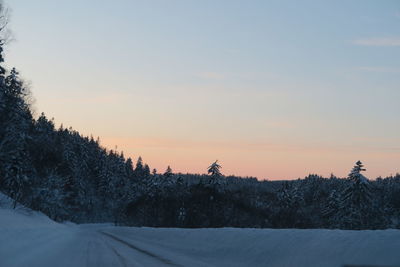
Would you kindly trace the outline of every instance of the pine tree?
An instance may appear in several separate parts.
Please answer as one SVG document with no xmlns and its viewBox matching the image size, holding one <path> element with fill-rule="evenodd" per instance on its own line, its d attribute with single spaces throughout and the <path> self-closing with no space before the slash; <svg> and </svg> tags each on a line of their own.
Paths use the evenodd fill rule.
<svg viewBox="0 0 400 267">
<path fill-rule="evenodd" d="M 333 189 L 330 194 L 327 200 L 326 204 L 323 208 L 321 213 L 325 221 L 325 225 L 330 228 L 335 228 L 339 226 L 338 223 L 338 217 L 337 215 L 339 211 L 340 200 L 340 196 L 337 191 Z"/>
<path fill-rule="evenodd" d="M 133 163 L 131 158 L 128 158 L 125 163 L 125 174 L 128 181 L 131 182 L 131 180 L 132 180 L 134 176 L 134 172 Z"/>
<path fill-rule="evenodd" d="M 366 170 L 361 162 L 362 161 L 357 161 L 356 164 L 351 171 L 348 177 L 349 186 L 343 191 L 342 196 L 341 205 L 340 205 L 342 216 L 342 225 L 347 228 L 356 229 L 361 229 L 366 227 L 368 223 L 367 217 L 371 207 L 371 193 L 370 184 L 367 178 L 360 173 Z"/>
<path fill-rule="evenodd" d="M 15 200 L 14 207 L 18 201 L 22 199 L 25 192 L 28 188 L 29 176 L 33 176 L 31 162 L 28 151 L 28 141 L 30 138 L 30 129 L 32 125 L 32 116 L 30 112 L 29 107 L 25 100 L 27 93 L 23 83 L 19 77 L 18 73 L 14 68 L 4 80 L 2 69 L 0 69 L 0 76 L 2 76 L 0 84 L 3 100 L 1 101 L 4 105 L 0 120 L 0 125 L 2 129 L 0 143 L 0 177 L 3 177 L 3 181 L 0 181 L 8 194 Z"/>
<path fill-rule="evenodd" d="M 208 184 L 212 186 L 213 187 L 219 188 L 221 183 L 220 179 L 222 176 L 220 170 L 222 167 L 218 164 L 218 160 L 217 160 L 209 166 L 207 171 L 209 175 L 209 179 Z"/>
<path fill-rule="evenodd" d="M 150 168 L 148 164 L 145 164 L 143 170 L 143 176 L 145 177 L 149 177 L 150 175 Z"/>
<path fill-rule="evenodd" d="M 221 172 L 220 171 L 221 167 L 218 163 L 218 160 L 215 161 L 215 162 L 211 164 L 208 168 L 208 173 L 211 177 L 216 178 L 218 178 L 222 176 Z"/>
<path fill-rule="evenodd" d="M 29 182 L 29 178 L 28 176 L 30 163 L 26 149 L 26 144 L 25 135 L 19 131 L 17 127 L 8 126 L 9 131 L 6 137 L 2 142 L 2 150 L 1 154 L 0 161 L 2 168 L 2 172 L 4 179 L 4 186 L 6 190 L 9 194 L 11 198 L 15 199 L 14 207 L 15 209 L 16 204 L 23 196 L 23 194 Z"/>
<path fill-rule="evenodd" d="M 45 213 L 51 218 L 57 221 L 61 221 L 64 220 L 67 214 L 65 208 L 64 204 L 65 198 L 65 192 L 62 187 L 63 183 L 62 176 L 55 174 L 52 169 L 51 173 L 47 174 L 45 178 L 37 189 L 35 193 L 35 197 L 39 199 L 40 203 L 40 210 Z"/>
<path fill-rule="evenodd" d="M 276 203 L 273 207 L 273 223 L 278 227 L 283 227 L 285 228 L 290 227 L 294 227 L 296 218 L 295 219 L 296 208 L 294 205 L 295 201 L 294 201 L 290 186 L 288 182 L 284 182 L 281 187 L 276 193 Z"/>
<path fill-rule="evenodd" d="M 144 168 L 143 163 L 143 161 L 141 157 L 139 155 L 139 158 L 137 160 L 136 167 L 134 171 L 135 175 L 138 177 L 142 177 L 143 175 Z"/>
<path fill-rule="evenodd" d="M 173 176 L 173 174 L 172 170 L 170 166 L 169 165 L 163 175 L 164 177 L 168 178 L 172 176 Z"/>
</svg>

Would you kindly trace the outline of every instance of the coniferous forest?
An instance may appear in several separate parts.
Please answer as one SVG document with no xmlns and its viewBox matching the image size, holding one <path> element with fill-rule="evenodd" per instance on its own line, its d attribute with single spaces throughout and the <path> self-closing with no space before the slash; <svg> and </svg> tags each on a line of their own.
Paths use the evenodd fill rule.
<svg viewBox="0 0 400 267">
<path fill-rule="evenodd" d="M 0 191 L 26 206 L 44 213 L 56 221 L 70 221 L 80 223 L 113 222 L 119 225 L 162 227 L 243 227 L 266 228 L 308 228 L 373 229 L 400 228 L 400 173 L 394 176 L 369 180 L 363 176 L 364 166 L 360 161 L 349 167 L 349 177 L 323 177 L 312 174 L 302 179 L 290 181 L 260 181 L 251 177 L 224 176 L 220 171 L 221 167 L 217 161 L 209 165 L 208 175 L 175 173 L 169 166 L 165 172 L 153 170 L 140 158 L 136 159 L 126 158 L 122 152 L 111 150 L 101 146 L 99 139 L 83 136 L 73 128 L 55 127 L 55 122 L 44 114 L 33 116 L 30 103 L 31 93 L 16 69 L 6 70 L 4 66 L 3 40 L 0 44 L 0 156 Z"/>
</svg>

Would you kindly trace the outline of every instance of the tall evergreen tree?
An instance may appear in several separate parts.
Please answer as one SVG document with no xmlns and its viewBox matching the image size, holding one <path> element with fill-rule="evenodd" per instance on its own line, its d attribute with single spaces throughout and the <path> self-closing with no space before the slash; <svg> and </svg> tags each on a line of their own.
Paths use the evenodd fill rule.
<svg viewBox="0 0 400 267">
<path fill-rule="evenodd" d="M 218 160 L 217 160 L 209 166 L 207 170 L 208 174 L 209 174 L 209 178 L 208 182 L 211 186 L 216 188 L 220 188 L 221 183 L 220 179 L 222 176 L 220 169 L 222 168 L 221 165 L 218 164 Z"/>
<path fill-rule="evenodd" d="M 150 168 L 148 164 L 145 164 L 143 170 L 143 176 L 145 177 L 149 177 L 150 175 Z"/>
<path fill-rule="evenodd" d="M 366 170 L 361 162 L 362 161 L 357 161 L 356 164 L 351 171 L 348 177 L 349 186 L 342 192 L 341 211 L 343 220 L 342 225 L 349 228 L 354 229 L 361 229 L 366 227 L 368 223 L 368 212 L 371 208 L 371 191 L 370 184 L 367 178 L 360 173 Z"/>
<path fill-rule="evenodd" d="M 325 205 L 322 210 L 322 215 L 325 221 L 324 225 L 330 228 L 335 228 L 339 227 L 339 222 L 340 218 L 338 215 L 339 210 L 340 206 L 340 196 L 336 190 L 332 190 L 327 200 Z"/>
<path fill-rule="evenodd" d="M 0 69 L 0 87 L 2 99 L 2 112 L 0 120 L 0 125 L 2 130 L 0 134 L 0 176 L 3 177 L 3 181 L 0 181 L 5 189 L 15 201 L 14 208 L 17 201 L 21 199 L 24 193 L 28 188 L 29 181 L 28 177 L 33 175 L 28 175 L 32 170 L 31 165 L 32 161 L 30 159 L 28 149 L 28 142 L 30 138 L 30 129 L 32 125 L 32 116 L 28 105 L 24 99 L 27 95 L 27 91 L 17 71 L 13 68 L 8 76 L 4 78 L 3 69 Z M 1 56 L 0 61 L 4 61 Z"/>
<path fill-rule="evenodd" d="M 172 170 L 170 166 L 169 165 L 163 175 L 164 177 L 168 178 L 172 176 L 173 176 L 173 174 Z"/>
<path fill-rule="evenodd" d="M 139 156 L 137 160 L 136 165 L 134 172 L 137 177 L 141 177 L 143 176 L 144 168 L 143 161 L 141 156 Z"/>
<path fill-rule="evenodd" d="M 125 165 L 125 169 L 126 175 L 129 180 L 133 178 L 134 172 L 133 163 L 131 158 L 128 158 L 126 161 Z"/>
<path fill-rule="evenodd" d="M 221 167 L 218 163 L 218 160 L 215 161 L 215 162 L 211 164 L 208 168 L 208 173 L 211 177 L 218 178 L 222 176 L 221 172 L 220 171 Z"/>
</svg>

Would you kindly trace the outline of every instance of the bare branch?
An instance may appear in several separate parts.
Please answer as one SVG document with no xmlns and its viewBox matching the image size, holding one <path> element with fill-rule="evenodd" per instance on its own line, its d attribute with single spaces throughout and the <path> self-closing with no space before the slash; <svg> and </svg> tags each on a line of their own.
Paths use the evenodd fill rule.
<svg viewBox="0 0 400 267">
<path fill-rule="evenodd" d="M 10 9 L 7 7 L 6 6 L 2 0 L 0 0 L 0 45 L 4 45 L 10 42 L 12 38 L 10 37 L 12 36 L 11 32 L 8 28 L 10 13 Z"/>
</svg>

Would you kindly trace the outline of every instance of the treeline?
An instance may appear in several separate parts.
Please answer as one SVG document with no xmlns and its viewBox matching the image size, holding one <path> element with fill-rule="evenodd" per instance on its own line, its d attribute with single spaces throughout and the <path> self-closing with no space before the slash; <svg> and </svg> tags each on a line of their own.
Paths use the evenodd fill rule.
<svg viewBox="0 0 400 267">
<path fill-rule="evenodd" d="M 33 209 L 41 211 L 57 221 L 69 220 L 80 223 L 91 222 L 114 222 L 121 225 L 165 227 L 241 227 L 369 229 L 400 228 L 400 175 L 370 181 L 360 173 L 364 170 L 361 162 L 357 162 L 347 178 L 341 179 L 335 177 L 325 178 L 315 175 L 293 181 L 259 181 L 255 178 L 225 177 L 220 172 L 220 165 L 216 162 L 209 167 L 208 175 L 174 174 L 170 167 L 162 174 L 153 171 L 139 158 L 134 164 L 131 158 L 125 158 L 122 152 L 108 150 L 100 145 L 99 141 L 91 137 L 85 137 L 70 128 L 56 128 L 53 121 L 42 114 L 37 118 L 33 118 L 29 101 L 29 92 L 15 69 L 8 71 L 0 65 L 0 190 L 14 199 Z M 3 44 L 0 40 L 0 64 L 3 64 Z"/>
<path fill-rule="evenodd" d="M 184 175 L 178 174 L 167 177 L 161 175 L 151 178 L 157 185 L 150 188 L 128 204 L 125 210 L 123 224 L 135 226 L 172 227 L 245 227 L 268 228 L 310 228 L 351 229 L 375 229 L 400 228 L 400 175 L 383 179 L 379 178 L 374 181 L 369 181 L 361 174 L 363 165 L 358 161 L 347 178 L 330 177 L 326 178 L 316 175 L 310 175 L 305 178 L 292 181 L 259 181 L 251 179 L 221 176 L 217 177 L 202 175 Z"/>
</svg>

